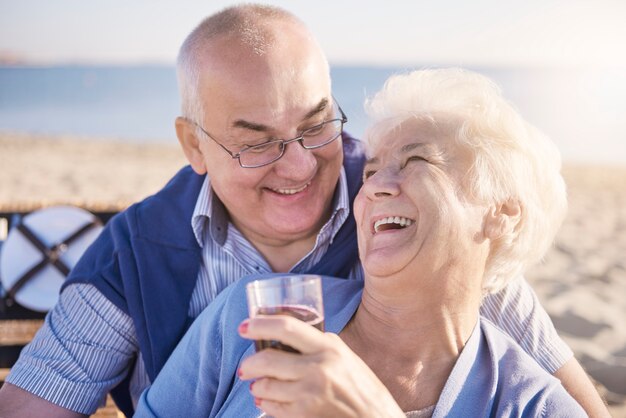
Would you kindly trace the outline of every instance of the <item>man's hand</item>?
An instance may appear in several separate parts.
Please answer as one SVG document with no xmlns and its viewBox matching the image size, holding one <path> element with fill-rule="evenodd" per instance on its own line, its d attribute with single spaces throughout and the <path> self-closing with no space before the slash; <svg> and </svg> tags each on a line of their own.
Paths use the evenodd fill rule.
<svg viewBox="0 0 626 418">
<path fill-rule="evenodd" d="M 560 369 L 555 372 L 554 376 L 561 380 L 561 383 L 568 392 L 583 408 L 588 415 L 593 418 L 610 418 L 610 414 L 607 408 L 593 384 L 582 367 L 574 357 L 567 362 Z"/>
<path fill-rule="evenodd" d="M 5 382 L 0 390 L 0 418 L 39 418 L 43 417 L 52 418 L 78 418 L 87 416 L 61 407 L 34 395 L 20 388 Z"/>
</svg>

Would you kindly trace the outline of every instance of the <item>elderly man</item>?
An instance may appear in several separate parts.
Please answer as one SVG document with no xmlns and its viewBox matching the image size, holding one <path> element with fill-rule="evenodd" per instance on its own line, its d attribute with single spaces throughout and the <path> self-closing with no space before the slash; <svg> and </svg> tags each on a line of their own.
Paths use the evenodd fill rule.
<svg viewBox="0 0 626 418">
<path fill-rule="evenodd" d="M 119 406 L 129 416 L 141 392 L 156 376 L 191 322 L 227 285 L 250 273 L 281 272 L 308 272 L 362 279 L 350 206 L 360 184 L 363 156 L 359 143 L 342 132 L 346 117 L 331 93 L 328 62 L 311 34 L 297 18 L 282 10 L 264 6 L 250 5 L 229 8 L 206 19 L 189 35 L 179 51 L 178 70 L 184 115 L 176 120 L 176 133 L 191 167 L 183 168 L 163 190 L 115 217 L 77 265 L 63 289 L 57 306 L 47 316 L 45 325 L 18 360 L 0 393 L 0 416 L 80 416 L 94 412 L 110 390 Z M 558 376 L 582 405 L 600 410 L 603 405 L 567 346 L 558 338 L 550 321 L 527 284 L 519 279 L 516 286 L 486 301 L 483 313 L 504 328 L 545 368 Z"/>
</svg>

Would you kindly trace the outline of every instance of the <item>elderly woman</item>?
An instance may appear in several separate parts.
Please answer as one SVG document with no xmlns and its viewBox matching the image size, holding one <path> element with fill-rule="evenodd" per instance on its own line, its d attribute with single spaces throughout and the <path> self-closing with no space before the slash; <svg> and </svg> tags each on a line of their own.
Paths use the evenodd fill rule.
<svg viewBox="0 0 626 418">
<path fill-rule="evenodd" d="M 478 315 L 483 296 L 507 286 L 507 281 L 542 256 L 551 243 L 565 214 L 566 202 L 558 152 L 549 140 L 528 124 L 504 101 L 496 87 L 482 76 L 459 70 L 428 70 L 392 77 L 370 103 L 369 158 L 364 171 L 364 183 L 355 203 L 360 255 L 365 273 L 365 282 L 324 278 L 326 334 L 287 315 L 246 318 L 244 279 L 226 291 L 200 316 L 153 385 L 142 397 L 137 416 L 258 416 L 262 411 L 274 417 L 409 416 L 586 416 L 560 384 L 491 323 Z M 269 349 L 255 354 L 251 339 L 277 339 L 301 351 L 301 355 Z"/>
</svg>

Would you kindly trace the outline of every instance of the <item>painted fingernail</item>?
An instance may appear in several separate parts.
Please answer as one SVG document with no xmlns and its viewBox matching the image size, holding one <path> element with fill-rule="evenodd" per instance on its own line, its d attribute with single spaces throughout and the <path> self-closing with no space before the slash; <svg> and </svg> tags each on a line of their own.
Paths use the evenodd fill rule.
<svg viewBox="0 0 626 418">
<path fill-rule="evenodd" d="M 248 320 L 245 320 L 239 325 L 238 330 L 239 333 L 243 334 L 247 333 L 249 322 L 248 324 Z"/>
<path fill-rule="evenodd" d="M 242 378 L 240 377 L 244 374 L 243 373 L 241 369 L 240 367 L 237 371 L 237 372 L 238 377 Z"/>
<path fill-rule="evenodd" d="M 254 398 L 255 406 L 259 407 L 261 404 L 261 399 L 259 398 L 254 397 L 256 398 Z"/>
</svg>

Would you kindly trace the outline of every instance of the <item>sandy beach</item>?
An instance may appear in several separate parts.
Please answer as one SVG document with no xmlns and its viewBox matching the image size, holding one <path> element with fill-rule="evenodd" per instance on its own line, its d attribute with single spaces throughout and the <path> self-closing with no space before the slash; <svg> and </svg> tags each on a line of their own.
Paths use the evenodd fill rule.
<svg viewBox="0 0 626 418">
<path fill-rule="evenodd" d="M 565 165 L 563 172 L 568 186 L 570 210 L 553 249 L 547 255 L 543 263 L 529 270 L 526 275 L 562 336 L 572 348 L 579 361 L 597 382 L 615 417 L 626 416 L 626 167 Z M 72 204 L 93 210 L 118 210 L 159 190 L 176 171 L 186 163 L 174 139 L 170 144 L 144 145 L 102 140 L 65 137 L 49 137 L 0 133 L 0 211 L 30 210 L 56 204 Z"/>
</svg>

